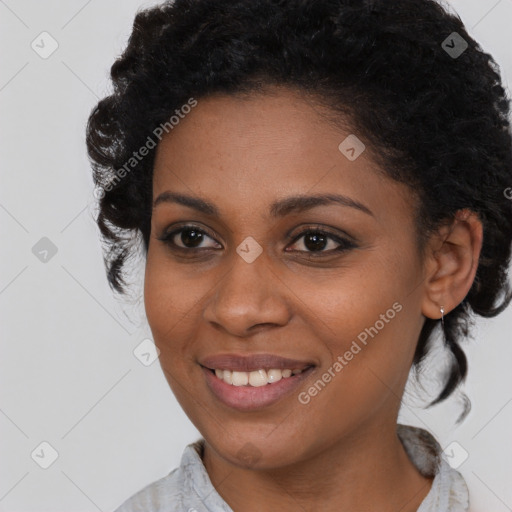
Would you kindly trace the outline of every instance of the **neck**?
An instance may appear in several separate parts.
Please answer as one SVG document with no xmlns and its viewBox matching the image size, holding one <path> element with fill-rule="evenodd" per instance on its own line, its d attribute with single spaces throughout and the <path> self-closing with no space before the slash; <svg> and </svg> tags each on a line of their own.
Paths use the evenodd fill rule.
<svg viewBox="0 0 512 512">
<path fill-rule="evenodd" d="M 275 509 L 322 510 L 326 512 L 334 511 L 367 510 L 378 508 L 381 512 L 415 512 L 430 490 L 432 480 L 422 476 L 409 459 L 396 433 L 396 424 L 384 429 L 382 425 L 370 427 L 342 440 L 311 458 L 283 467 L 261 470 L 240 468 L 220 457 L 209 444 L 205 443 L 204 464 L 212 482 L 219 493 L 234 511 L 252 512 Z"/>
</svg>

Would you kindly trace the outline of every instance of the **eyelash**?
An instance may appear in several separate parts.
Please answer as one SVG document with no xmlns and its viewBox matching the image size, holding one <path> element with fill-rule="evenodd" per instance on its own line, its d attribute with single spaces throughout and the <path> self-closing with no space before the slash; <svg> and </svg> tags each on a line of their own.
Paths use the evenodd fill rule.
<svg viewBox="0 0 512 512">
<path fill-rule="evenodd" d="M 298 250 L 289 251 L 287 252 L 306 253 L 315 257 L 326 255 L 331 255 L 337 252 L 341 253 L 356 247 L 355 243 L 347 239 L 331 233 L 319 227 L 309 226 L 296 235 L 292 241 L 292 245 L 307 234 L 313 234 L 325 236 L 339 244 L 339 247 L 327 251 L 323 250 L 316 251 Z M 207 231 L 194 225 L 185 225 L 168 233 L 164 233 L 161 237 L 156 238 L 165 243 L 173 251 L 184 253 L 192 253 L 211 249 L 218 250 L 214 248 L 189 248 L 178 246 L 173 242 L 173 238 L 184 231 L 189 230 L 193 230 L 203 235 L 206 235 L 217 243 L 214 237 Z"/>
</svg>

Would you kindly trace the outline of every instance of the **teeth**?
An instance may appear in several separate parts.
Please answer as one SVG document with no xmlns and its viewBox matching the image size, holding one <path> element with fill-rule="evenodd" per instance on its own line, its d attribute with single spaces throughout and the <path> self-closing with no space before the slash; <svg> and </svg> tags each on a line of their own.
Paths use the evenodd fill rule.
<svg viewBox="0 0 512 512">
<path fill-rule="evenodd" d="M 249 380 L 249 374 L 246 372 L 233 371 L 232 374 L 232 384 L 235 386 L 243 386 L 248 384 Z"/>
<path fill-rule="evenodd" d="M 232 372 L 229 370 L 223 370 L 223 377 L 222 377 L 225 382 L 229 384 L 233 384 Z"/>
<path fill-rule="evenodd" d="M 221 380 L 229 384 L 236 386 L 247 386 L 258 387 L 277 382 L 283 378 L 288 378 L 294 375 L 300 374 L 304 370 L 298 369 L 272 369 L 266 370 L 262 369 L 249 372 L 225 370 L 215 369 L 215 375 Z"/>
<path fill-rule="evenodd" d="M 249 373 L 249 384 L 252 386 L 257 387 L 265 385 L 268 383 L 267 375 L 266 371 L 262 369 L 263 370 L 253 371 Z"/>
<path fill-rule="evenodd" d="M 283 376 L 283 374 L 281 370 L 277 369 L 270 369 L 272 370 L 268 370 L 267 375 L 268 382 L 271 383 L 278 382 Z"/>
</svg>

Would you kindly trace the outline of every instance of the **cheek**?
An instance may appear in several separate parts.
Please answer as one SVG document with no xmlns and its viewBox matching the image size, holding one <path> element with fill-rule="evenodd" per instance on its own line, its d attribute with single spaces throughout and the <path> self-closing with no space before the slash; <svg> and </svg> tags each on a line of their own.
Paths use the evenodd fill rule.
<svg viewBox="0 0 512 512">
<path fill-rule="evenodd" d="M 323 330 L 324 336 L 317 337 L 326 347 L 329 355 L 314 379 L 303 388 L 298 398 L 307 421 L 305 426 L 313 439 L 317 428 L 324 432 L 324 441 L 316 440 L 317 448 L 325 441 L 337 439 L 341 432 L 350 432 L 369 419 L 376 415 L 393 417 L 398 410 L 404 386 L 410 370 L 417 336 L 419 334 L 416 307 L 392 301 L 395 295 L 372 297 L 371 292 L 366 299 L 350 294 L 336 303 L 340 316 L 319 317 L 318 328 Z M 322 320 L 329 324 L 329 330 L 322 326 Z M 330 421 L 325 424 L 326 416 Z"/>
<path fill-rule="evenodd" d="M 164 375 L 177 399 L 188 416 L 198 422 L 196 407 L 200 404 L 200 411 L 208 405 L 203 403 L 196 388 L 200 371 L 196 364 L 190 365 L 195 338 L 197 340 L 196 330 L 198 326 L 197 312 L 201 303 L 200 299 L 206 293 L 207 287 L 203 290 L 197 283 L 193 272 L 186 272 L 169 261 L 165 256 L 149 250 L 146 263 L 144 289 L 144 298 L 146 314 L 155 344 L 160 351 L 159 360 Z"/>
<path fill-rule="evenodd" d="M 207 275 L 200 275 L 192 265 L 178 263 L 171 258 L 164 247 L 159 247 L 152 239 L 148 251 L 145 268 L 144 297 L 146 312 L 150 325 L 158 328 L 161 324 L 171 325 L 187 315 L 207 292 L 208 288 Z"/>
<path fill-rule="evenodd" d="M 333 354 L 338 355 L 350 346 L 350 342 L 360 336 L 364 342 L 365 330 L 376 326 L 380 335 L 390 331 L 392 324 L 401 323 L 405 315 L 396 309 L 402 309 L 405 303 L 417 299 L 411 294 L 412 284 L 418 280 L 418 269 L 415 262 L 410 258 L 402 258 L 394 251 L 390 251 L 386 255 L 384 250 L 379 250 L 379 254 L 371 253 L 357 255 L 357 266 L 349 264 L 324 274 L 311 271 L 286 278 L 286 287 L 292 290 L 297 314 L 306 324 L 314 325 L 318 338 L 325 340 Z"/>
<path fill-rule="evenodd" d="M 310 332 L 323 344 L 327 356 L 323 362 L 323 375 L 337 384 L 325 386 L 331 388 L 329 400 L 346 402 L 349 407 L 357 407 L 368 399 L 366 404 L 378 401 L 391 390 L 399 395 L 409 372 L 416 344 L 422 324 L 420 287 L 414 288 L 420 274 L 420 268 L 418 260 L 398 245 L 361 260 L 357 270 L 341 269 L 338 275 L 324 280 L 313 280 L 303 277 L 295 283 L 294 289 L 303 305 L 301 315 L 309 325 Z M 324 375 L 329 368 L 336 377 Z M 350 390 L 357 389 L 356 396 Z"/>
<path fill-rule="evenodd" d="M 195 279 L 192 272 L 187 272 L 170 261 L 158 251 L 149 249 L 146 263 L 144 287 L 144 302 L 146 314 L 155 342 L 161 352 L 161 360 L 166 361 L 168 354 L 181 352 L 183 344 L 190 335 L 189 331 L 191 322 L 194 321 L 194 312 L 200 305 L 200 297 L 206 292 L 200 287 L 200 280 Z"/>
</svg>

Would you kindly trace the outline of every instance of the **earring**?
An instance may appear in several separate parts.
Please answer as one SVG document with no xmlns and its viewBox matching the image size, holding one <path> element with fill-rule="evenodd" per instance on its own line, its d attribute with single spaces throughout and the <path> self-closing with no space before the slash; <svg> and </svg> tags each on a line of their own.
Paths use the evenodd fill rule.
<svg viewBox="0 0 512 512">
<path fill-rule="evenodd" d="M 441 319 L 441 324 L 444 329 L 444 306 L 441 306 L 440 308 L 441 316 L 442 314 Z"/>
</svg>

